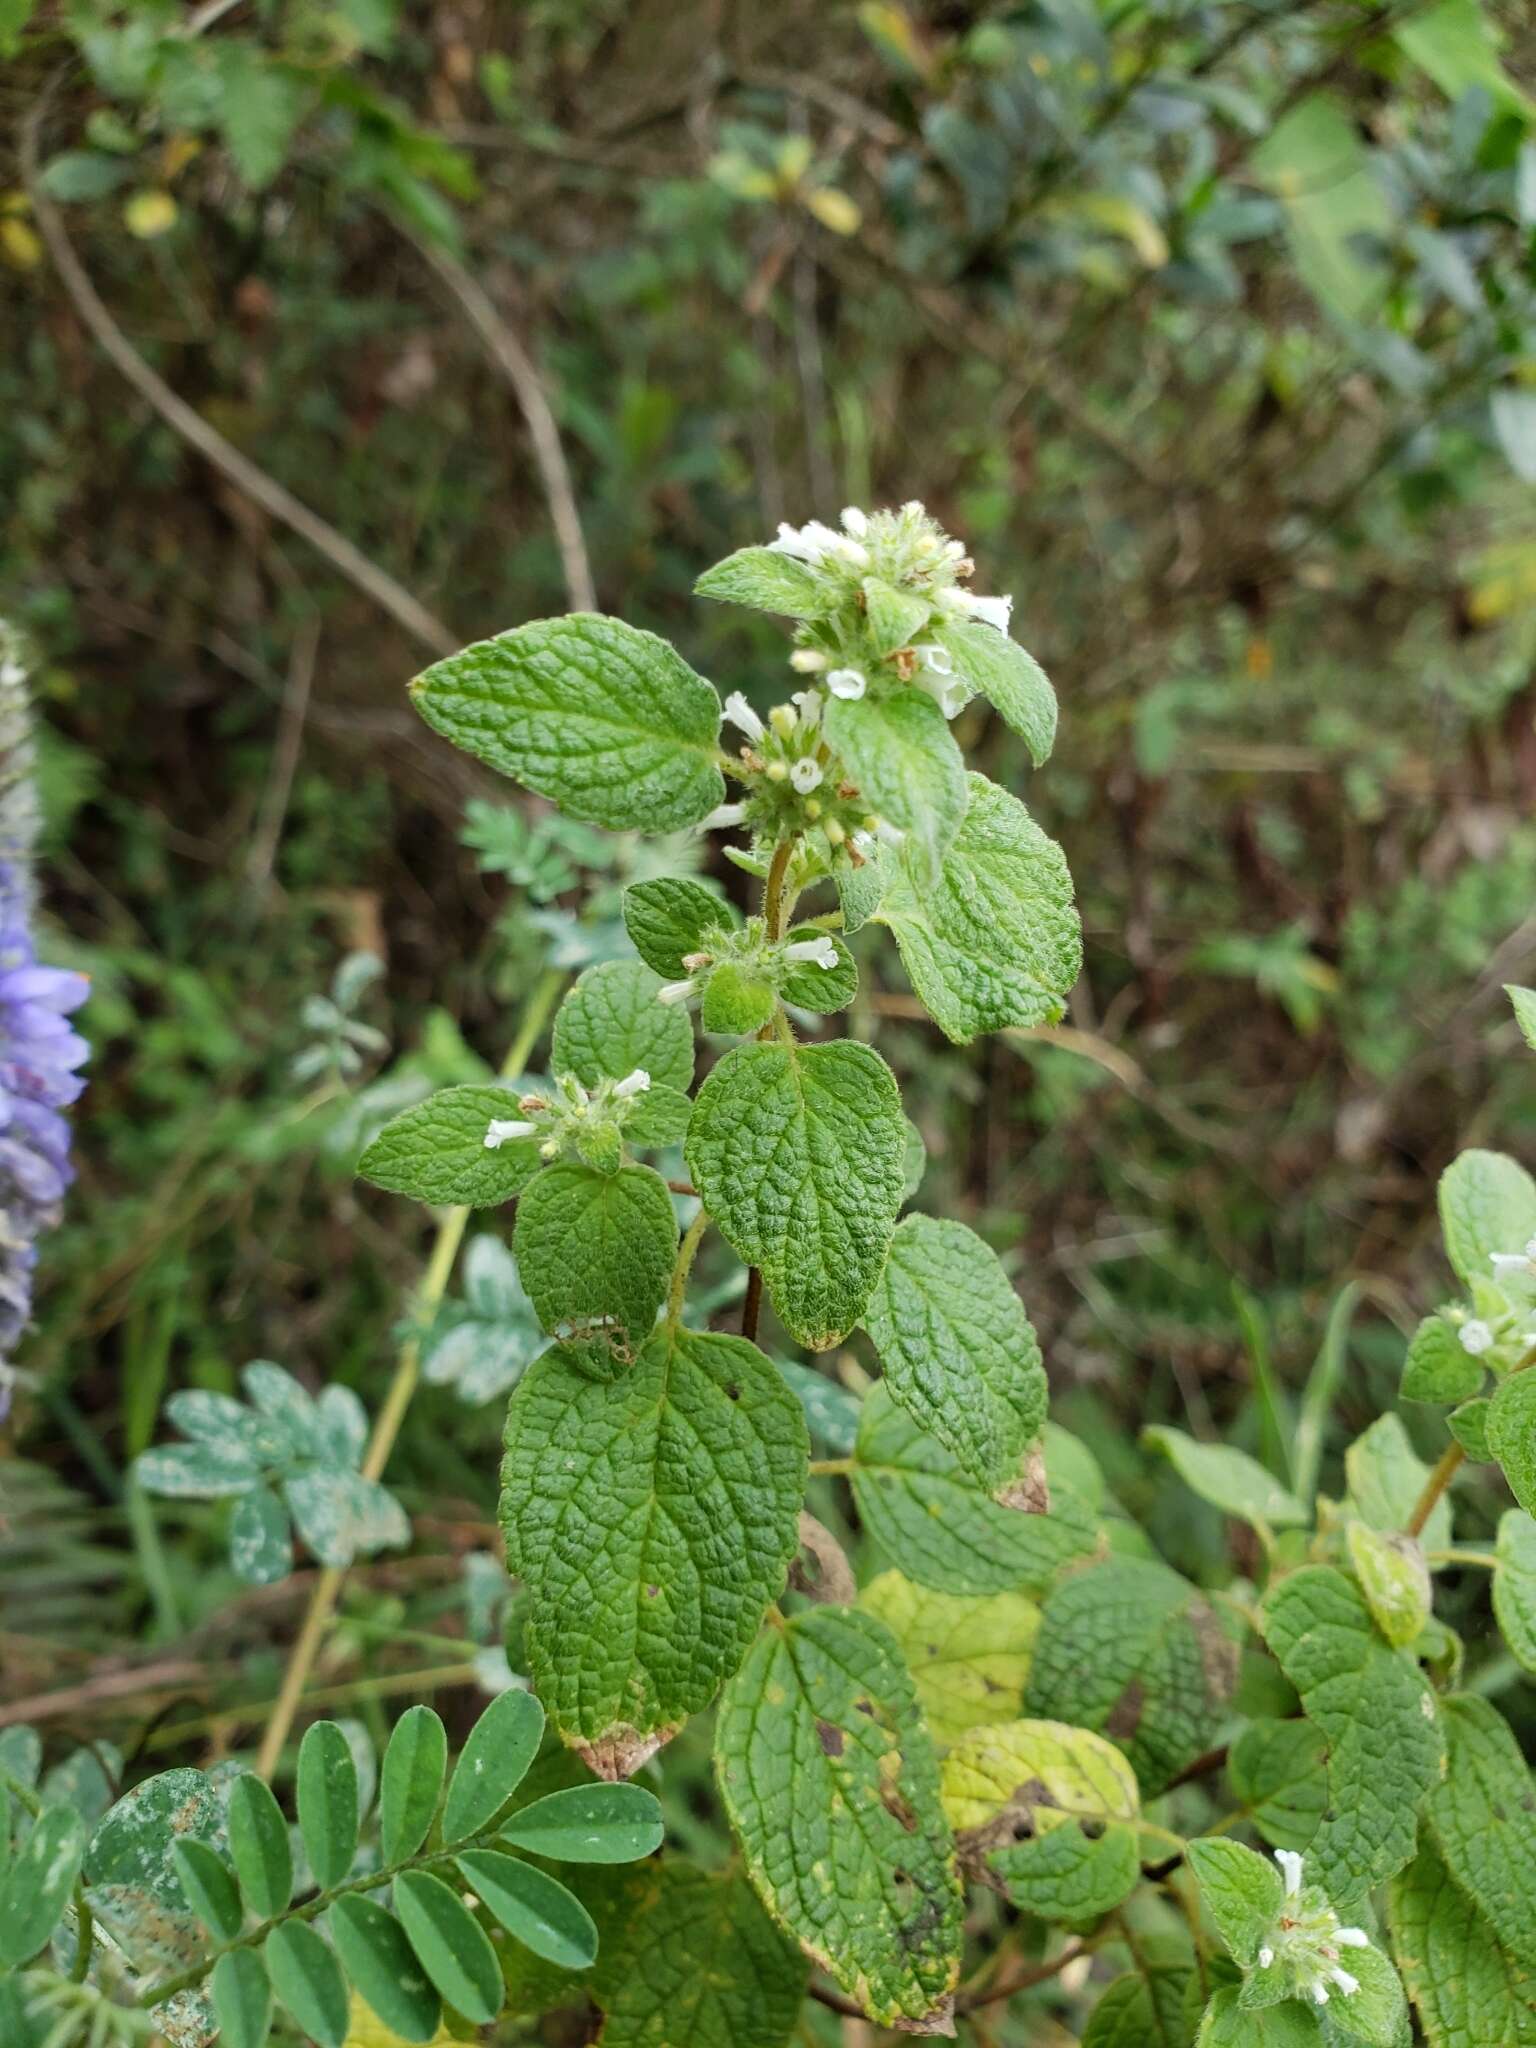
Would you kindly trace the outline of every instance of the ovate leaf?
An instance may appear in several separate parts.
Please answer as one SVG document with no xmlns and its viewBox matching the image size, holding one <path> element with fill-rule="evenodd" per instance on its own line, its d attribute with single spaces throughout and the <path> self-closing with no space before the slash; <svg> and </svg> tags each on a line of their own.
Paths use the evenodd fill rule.
<svg viewBox="0 0 1536 2048">
<path fill-rule="evenodd" d="M 1081 2048 L 1192 2048 L 1194 2021 L 1188 2010 L 1193 1965 L 1187 1951 L 1171 1944 L 1164 1948 L 1142 1941 L 1141 1949 L 1145 1972 L 1129 1972 L 1110 1983 L 1096 2004 L 1082 2038 Z"/>
<path fill-rule="evenodd" d="M 485 1141 L 492 1121 L 518 1121 L 517 1099 L 508 1089 L 493 1085 L 470 1084 L 442 1090 L 390 1120 L 365 1150 L 357 1166 L 360 1174 L 380 1187 L 436 1205 L 495 1206 L 516 1196 L 539 1169 L 538 1145 L 533 1139 L 512 1140 L 490 1148 Z"/>
<path fill-rule="evenodd" d="M 628 960 L 603 961 L 583 973 L 562 1002 L 552 1031 L 551 1064 L 558 1075 L 572 1074 L 590 1088 L 604 1078 L 620 1080 L 642 1067 L 654 1083 L 686 1091 L 691 1083 L 694 1063 L 694 1035 L 685 1009 L 657 1001 L 661 979 L 639 961 Z"/>
<path fill-rule="evenodd" d="M 330 1946 L 305 1923 L 291 1919 L 273 1928 L 264 1945 L 264 1960 L 275 1994 L 298 2028 L 324 2048 L 343 2048 L 348 2029 L 349 1999 L 345 1978 Z"/>
<path fill-rule="evenodd" d="M 1197 2039 L 1197 2048 L 1321 2048 L 1325 2040 L 1322 2023 L 1311 2008 L 1292 1999 L 1259 2011 L 1242 2008 L 1238 1986 L 1223 1985 L 1216 1990 L 1203 2017 Z"/>
<path fill-rule="evenodd" d="M 485 1931 L 456 1894 L 441 1878 L 422 1870 L 410 1870 L 397 1877 L 391 1890 L 395 1910 L 425 1973 L 446 2003 L 473 2023 L 485 2025 L 494 2019 L 503 2001 L 502 1975 L 496 1953 Z"/>
<path fill-rule="evenodd" d="M 1522 1509 L 1511 1509 L 1501 1517 L 1497 1541 L 1497 1566 L 1493 1577 L 1492 1598 L 1496 1618 L 1509 1650 L 1527 1671 L 1536 1672 L 1536 1521 Z"/>
<path fill-rule="evenodd" d="M 879 1353 L 886 1384 L 895 1400 L 950 1451 L 962 1470 L 990 1491 L 1015 1479 L 1023 1453 L 1037 1436 L 1045 1418 L 1047 1387 L 1038 1344 L 1021 1301 L 994 1252 L 974 1231 L 956 1220 L 910 1215 L 897 1227 L 885 1265 L 865 1312 L 864 1323 Z"/>
<path fill-rule="evenodd" d="M 424 1841 L 436 1813 L 441 1792 L 447 1753 L 446 1731 L 434 1710 L 419 1704 L 408 1709 L 395 1724 L 382 1762 L 380 1807 L 382 1852 L 386 1864 L 395 1864 L 414 1854 Z"/>
<path fill-rule="evenodd" d="M 261 1483 L 257 1465 L 241 1454 L 214 1448 L 210 1445 L 195 1443 L 160 1447 L 143 1452 L 134 1463 L 133 1472 L 138 1484 L 149 1492 L 173 1498 L 213 1499 L 242 1494 Z"/>
<path fill-rule="evenodd" d="M 1457 1329 L 1442 1315 L 1425 1316 L 1416 1328 L 1405 1358 L 1401 1389 L 1405 1400 L 1448 1403 L 1460 1401 L 1476 1393 L 1484 1380 L 1484 1366 L 1462 1346 Z"/>
<path fill-rule="evenodd" d="M 810 567 L 769 547 L 758 546 L 740 549 L 700 575 L 694 586 L 696 594 L 801 619 L 818 618 L 835 607 L 838 593 L 829 590 Z"/>
<path fill-rule="evenodd" d="M 1499 1463 L 1516 1499 L 1527 1513 L 1536 1512 L 1536 1372 L 1526 1371 L 1509 1376 L 1494 1391 L 1487 1417 L 1487 1446 Z"/>
<path fill-rule="evenodd" d="M 902 1197 L 905 1130 L 896 1083 L 886 1063 L 868 1046 L 847 1040 L 817 1045 L 751 1044 L 734 1049 L 714 1068 L 699 1091 L 685 1149 L 691 1173 L 706 1207 L 745 1263 L 760 1268 L 782 1321 L 798 1340 L 817 1351 L 838 1343 L 862 1314 L 883 1266 Z"/>
<path fill-rule="evenodd" d="M 963 1900 L 949 1831 L 940 1803 L 937 1763 L 895 1643 L 881 1623 L 857 1612 L 821 1606 L 765 1633 L 721 1701 L 715 1752 L 724 1801 L 754 1883 L 770 1910 L 878 2024 L 912 2020 L 944 2021 L 958 1974 Z"/>
<path fill-rule="evenodd" d="M 455 1844 L 485 1830 L 517 1789 L 537 1753 L 544 1728 L 544 1712 L 537 1699 L 528 1693 L 513 1689 L 494 1698 L 471 1730 L 450 1780 L 443 1816 L 443 1840 Z"/>
<path fill-rule="evenodd" d="M 293 1551 L 290 1518 L 280 1498 L 266 1487 L 259 1487 L 238 1497 L 230 1521 L 229 1544 L 230 1563 L 236 1574 L 250 1584 L 263 1585 L 279 1581 L 292 1569 Z"/>
<path fill-rule="evenodd" d="M 715 758 L 721 708 L 716 692 L 661 638 L 598 614 L 579 614 L 534 622 L 473 646 L 433 666 L 411 684 L 412 701 L 430 726 L 488 764 L 557 803 L 568 815 L 608 827 L 659 833 L 695 823 L 721 801 L 724 786 Z"/>
<path fill-rule="evenodd" d="M 699 952 L 704 931 L 719 927 L 733 928 L 741 922 L 733 907 L 698 881 L 681 877 L 663 877 L 631 884 L 623 893 L 623 917 L 630 939 L 646 965 L 666 981 L 687 979 L 691 971 L 683 964 L 684 956 Z"/>
<path fill-rule="evenodd" d="M 1300 1851 L 1308 1848 L 1328 1801 L 1325 1738 L 1312 1721 L 1259 1718 L 1249 1723 L 1231 1747 L 1227 1769 L 1234 1791 L 1257 1828 L 1274 1847 Z"/>
<path fill-rule="evenodd" d="M 866 577 L 862 583 L 866 627 L 878 655 L 883 658 L 906 646 L 927 622 L 932 608 L 931 599 L 914 591 L 903 591 L 877 577 Z"/>
<path fill-rule="evenodd" d="M 1234 1960 L 1246 1970 L 1254 1964 L 1261 1941 L 1272 1930 L 1280 1914 L 1285 1895 L 1283 1879 L 1274 1862 L 1225 1837 L 1208 1837 L 1189 1844 L 1188 1861 L 1200 1886 L 1203 1901 Z"/>
<path fill-rule="evenodd" d="M 1025 741 L 1032 761 L 1038 768 L 1048 759 L 1054 744 L 1057 722 L 1057 700 L 1043 669 L 1024 649 L 997 628 L 978 620 L 958 620 L 937 627 L 932 637 L 950 651 L 955 673 L 978 693 L 988 698 L 1008 725 Z"/>
<path fill-rule="evenodd" d="M 410 2044 L 433 2043 L 441 2010 L 439 1996 L 417 1958 L 400 1922 L 370 1897 L 353 1893 L 338 1898 L 329 1910 L 329 1928 L 347 1977 L 381 2021 Z"/>
<path fill-rule="evenodd" d="M 1174 1428 L 1154 1426 L 1142 1430 L 1142 1443 L 1165 1454 L 1189 1489 L 1230 1515 L 1271 1528 L 1306 1524 L 1311 1518 L 1308 1508 L 1245 1452 L 1226 1446 L 1201 1443 Z"/>
<path fill-rule="evenodd" d="M 765 1609 L 783 1586 L 804 1489 L 808 1443 L 800 1407 L 766 1356 L 737 1337 L 662 1328 L 619 1380 L 594 1380 L 557 1348 L 532 1366 L 509 1404 L 501 1511 L 510 1567 L 529 1583 L 528 1652 L 540 1695 L 556 1725 L 605 1776 L 627 1775 L 692 1713 L 702 1709 L 743 1656 Z"/>
<path fill-rule="evenodd" d="M 1447 1255 L 1460 1278 L 1466 1283 L 1490 1278 L 1492 1253 L 1518 1251 L 1536 1232 L 1536 1180 L 1512 1158 L 1486 1150 L 1472 1149 L 1461 1153 L 1441 1177 L 1437 1194 Z"/>
<path fill-rule="evenodd" d="M 934 1019 L 952 1040 L 966 1044 L 980 1032 L 1014 1026 L 1036 1026 L 1057 1021 L 1081 966 L 1081 938 L 1065 857 L 1014 797 L 980 775 L 970 775 L 968 808 L 936 885 L 931 887 L 904 849 L 888 867 L 887 887 L 877 919 L 892 928 L 909 980 Z"/>
<path fill-rule="evenodd" d="M 1358 1521 L 1349 1523 L 1346 1533 L 1348 1554 L 1377 1627 L 1389 1643 L 1401 1647 L 1415 1642 L 1429 1618 L 1433 1592 L 1421 1545 L 1413 1537 L 1379 1532 Z"/>
<path fill-rule="evenodd" d="M 1401 1530 L 1409 1520 L 1429 1476 L 1429 1467 L 1415 1454 L 1401 1418 L 1392 1412 L 1381 1416 L 1346 1449 L 1347 1509 L 1374 1529 L 1387 1533 Z M 1422 1540 L 1427 1548 L 1446 1548 L 1451 1542 L 1451 1502 L 1442 1495 L 1425 1526 Z"/>
<path fill-rule="evenodd" d="M 928 1729 L 939 1746 L 953 1744 L 973 1728 L 1019 1716 L 1040 1613 L 1034 1600 L 1013 1591 L 978 1598 L 933 1592 L 890 1570 L 876 1577 L 860 1595 L 860 1606 L 886 1624 L 896 1639 L 911 1674 Z"/>
<path fill-rule="evenodd" d="M 665 1181 L 650 1167 L 630 1164 L 611 1174 L 584 1165 L 561 1162 L 543 1169 L 520 1198 L 514 1238 L 515 1255 L 529 1295 L 546 1331 L 568 1326 L 580 1337 L 598 1331 L 621 1352 L 635 1351 L 646 1341 L 666 1294 L 677 1249 L 677 1221 Z"/>
<path fill-rule="evenodd" d="M 1514 1961 L 1536 1971 L 1536 1788 L 1511 1729 L 1488 1701 L 1465 1694 L 1444 1700 L 1441 1707 L 1447 1746 L 1447 1769 L 1430 1791 L 1425 1815 L 1438 1852 L 1458 1884 L 1470 1895 Z"/>
<path fill-rule="evenodd" d="M 1481 2048 L 1481 2044 L 1499 2043 L 1501 2048 L 1536 2048 L 1536 1977 L 1511 1957 L 1471 1898 L 1455 1883 L 1432 1844 L 1424 1843 L 1414 1862 L 1393 1881 L 1388 1899 L 1394 1952 L 1430 2048 Z"/>
<path fill-rule="evenodd" d="M 1505 992 L 1510 998 L 1518 1024 L 1528 1046 L 1536 1051 L 1536 989 L 1506 985 Z"/>
<path fill-rule="evenodd" d="M 908 835 L 903 853 L 914 875 L 930 885 L 937 879 L 940 865 L 966 814 L 966 779 L 961 752 L 937 701 L 920 688 L 903 687 L 882 698 L 829 699 L 822 718 L 826 737 L 871 809 Z"/>
</svg>

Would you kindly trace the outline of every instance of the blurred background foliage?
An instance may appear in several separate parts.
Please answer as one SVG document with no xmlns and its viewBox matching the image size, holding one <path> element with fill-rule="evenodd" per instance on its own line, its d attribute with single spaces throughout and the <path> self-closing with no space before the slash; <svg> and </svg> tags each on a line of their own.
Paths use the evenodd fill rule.
<svg viewBox="0 0 1536 2048">
<path fill-rule="evenodd" d="M 1536 28 L 1519 0 L 1022 0 L 1022 4 L 716 0 L 141 0 L 1 1 L 0 595 L 39 651 L 57 956 L 90 968 L 94 1058 L 68 1226 L 51 1247 L 3 1478 L 8 1690 L 85 1689 L 48 1713 L 99 1727 L 102 1653 L 140 1637 L 129 1737 L 149 1753 L 231 1739 L 270 1696 L 304 1577 L 236 1599 L 215 1509 L 152 1511 L 120 1478 L 173 1386 L 227 1387 L 255 1355 L 378 1398 L 429 1223 L 350 1179 L 362 1135 L 427 1087 L 493 1069 L 530 987 L 616 947 L 615 891 L 656 853 L 542 816 L 418 726 L 402 687 L 433 651 L 581 600 L 672 635 L 702 672 L 767 704 L 787 689 L 780 629 L 690 601 L 695 574 L 776 523 L 919 495 L 971 548 L 1062 695 L 1062 744 L 1043 774 L 978 700 L 963 738 L 1066 845 L 1086 915 L 1087 966 L 1064 1031 L 945 1046 L 877 951 L 855 1016 L 896 1066 L 930 1154 L 923 1200 L 973 1220 L 1013 1264 L 1045 1343 L 1057 1407 L 1179 1566 L 1211 1578 L 1230 1534 L 1131 1448 L 1140 1422 L 1167 1419 L 1271 1452 L 1321 1351 L 1335 1392 L 1330 1457 L 1394 1398 L 1405 1333 L 1446 1288 L 1431 1203 L 1435 1175 L 1468 1142 L 1536 1155 L 1536 1090 L 1498 984 L 1536 978 Z M 486 1577 L 500 1404 L 465 1404 L 463 1335 L 415 1407 L 390 1475 L 418 1522 L 414 1559 L 361 1569 L 327 1668 L 366 1714 L 436 1658 L 458 1676 L 496 1635 Z M 499 1286 L 493 1253 L 447 1323 L 464 1332 Z M 308 535 L 230 453 L 326 523 Z"/>
</svg>

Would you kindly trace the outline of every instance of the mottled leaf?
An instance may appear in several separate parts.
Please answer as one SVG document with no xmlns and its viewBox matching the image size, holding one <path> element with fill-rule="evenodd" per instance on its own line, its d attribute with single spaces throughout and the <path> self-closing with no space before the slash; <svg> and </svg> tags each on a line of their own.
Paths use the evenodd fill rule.
<svg viewBox="0 0 1536 2048">
<path fill-rule="evenodd" d="M 928 1729 L 939 1746 L 953 1744 L 973 1728 L 1018 1717 L 1041 1613 L 1035 1602 L 1017 1591 L 974 1597 L 935 1592 L 913 1583 L 898 1571 L 886 1571 L 863 1590 L 858 1604 L 885 1624 L 896 1639 L 913 1680 Z"/>
<path fill-rule="evenodd" d="M 80 1869 L 86 1844 L 85 1829 L 77 1813 L 64 1806 L 45 1806 L 32 1825 L 0 1890 L 0 1964 L 19 1967 L 40 1951 L 63 1915 Z"/>
<path fill-rule="evenodd" d="M 290 1519 L 282 1500 L 265 1485 L 242 1495 L 235 1504 L 230 1523 L 229 1554 L 232 1568 L 245 1582 L 256 1585 L 276 1583 L 292 1569 L 293 1553 Z"/>
</svg>

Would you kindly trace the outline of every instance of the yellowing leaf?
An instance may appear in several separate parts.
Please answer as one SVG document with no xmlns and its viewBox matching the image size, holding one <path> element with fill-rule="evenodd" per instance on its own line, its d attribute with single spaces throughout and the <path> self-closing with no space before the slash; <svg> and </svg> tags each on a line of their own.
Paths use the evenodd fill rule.
<svg viewBox="0 0 1536 2048">
<path fill-rule="evenodd" d="M 0 253 L 12 268 L 25 271 L 36 269 L 42 263 L 44 251 L 40 238 L 28 223 L 14 216 L 8 216 L 0 220 Z"/>
<path fill-rule="evenodd" d="M 1015 1591 L 980 1597 L 940 1593 L 918 1586 L 893 1569 L 881 1574 L 862 1592 L 860 1605 L 885 1623 L 899 1642 L 931 1734 L 941 1747 L 957 1742 L 972 1729 L 992 1723 L 1021 1707 L 1032 1647 L 1041 1621 L 1036 1602 Z"/>
<path fill-rule="evenodd" d="M 824 226 L 834 233 L 845 236 L 855 234 L 861 225 L 862 215 L 859 206 L 849 195 L 835 188 L 823 187 L 808 191 L 804 196 L 804 203 L 808 211 Z"/>
<path fill-rule="evenodd" d="M 1106 192 L 1088 192 L 1074 195 L 1051 209 L 1059 214 L 1076 216 L 1128 241 L 1147 268 L 1160 268 L 1168 262 L 1170 254 L 1168 241 L 1160 225 L 1146 210 L 1122 195 Z"/>
<path fill-rule="evenodd" d="M 169 193 L 161 190 L 150 190 L 135 194 L 123 208 L 123 220 L 130 234 L 139 239 L 154 239 L 169 231 L 178 217 L 177 204 Z"/>
<path fill-rule="evenodd" d="M 352 1997 L 349 2022 L 344 2048 L 410 2048 L 404 2039 L 385 2025 L 355 1991 Z M 458 2048 L 444 2024 L 435 2034 L 428 2048 Z"/>
<path fill-rule="evenodd" d="M 1091 1818 L 1134 1820 L 1140 1811 L 1136 1777 L 1127 1759 L 1110 1741 L 1087 1730 L 1048 1720 L 1021 1720 L 975 1730 L 948 1755 L 940 1769 L 944 1809 L 956 1832 L 988 1827 L 1016 1802 L 1023 1787 L 1029 1788 L 1028 1806 Z"/>
</svg>

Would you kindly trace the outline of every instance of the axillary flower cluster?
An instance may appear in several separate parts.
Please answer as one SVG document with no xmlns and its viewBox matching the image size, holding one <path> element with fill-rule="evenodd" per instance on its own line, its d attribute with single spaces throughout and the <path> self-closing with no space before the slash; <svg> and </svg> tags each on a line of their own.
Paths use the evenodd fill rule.
<svg viewBox="0 0 1536 2048">
<path fill-rule="evenodd" d="M 1504 1350 L 1507 1364 L 1517 1362 L 1519 1356 L 1536 1345 L 1536 1235 L 1519 1250 L 1489 1254 L 1494 1284 L 1492 1292 L 1483 1295 L 1480 1284 L 1474 1289 L 1483 1313 L 1459 1320 L 1458 1336 L 1462 1350 L 1475 1359 Z M 1490 1363 L 1500 1363 L 1496 1356 Z"/>
<path fill-rule="evenodd" d="M 1340 1962 L 1340 1950 L 1370 1948 L 1370 1936 L 1362 1929 L 1340 1925 L 1336 1912 L 1320 1888 L 1303 1883 L 1303 1857 L 1295 1851 L 1277 1850 L 1274 1855 L 1284 1877 L 1284 1901 L 1271 1933 L 1256 1954 L 1261 1971 L 1278 1970 L 1287 1976 L 1292 1995 L 1308 1997 L 1319 2006 L 1328 2004 L 1334 1990 L 1348 1998 L 1358 1992 L 1361 1984 Z"/>
<path fill-rule="evenodd" d="M 530 1092 L 518 1098 L 519 1119 L 492 1119 L 483 1138 L 484 1149 L 496 1150 L 508 1143 L 537 1139 L 541 1159 L 551 1163 L 571 1151 L 588 1164 L 611 1172 L 621 1160 L 624 1131 L 638 1102 L 652 1089 L 651 1075 L 638 1067 L 620 1080 L 601 1080 L 591 1089 L 571 1074 L 556 1079 L 549 1094 Z"/>
</svg>

